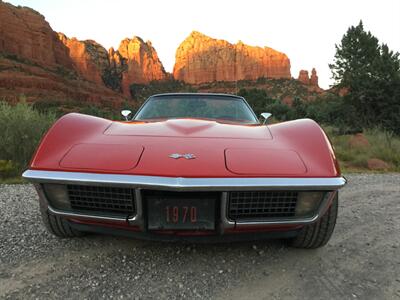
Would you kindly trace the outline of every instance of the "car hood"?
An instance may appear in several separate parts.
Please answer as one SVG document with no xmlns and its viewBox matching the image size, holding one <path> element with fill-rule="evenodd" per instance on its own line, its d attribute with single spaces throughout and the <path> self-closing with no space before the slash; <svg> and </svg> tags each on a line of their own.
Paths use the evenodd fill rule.
<svg viewBox="0 0 400 300">
<path fill-rule="evenodd" d="M 322 177 L 333 176 L 335 171 L 330 154 L 320 133 L 310 131 L 304 136 L 311 139 L 313 135 L 319 135 L 313 141 L 319 140 L 315 145 L 302 141 L 297 133 L 292 130 L 294 124 L 271 125 L 241 125 L 194 119 L 180 119 L 155 122 L 113 122 L 102 119 L 85 117 L 85 126 L 64 118 L 49 132 L 30 165 L 32 169 L 64 171 L 179 177 Z M 69 119 L 84 118 L 79 115 L 72 115 Z M 284 134 L 277 130 L 288 130 Z M 313 129 L 314 124 L 310 123 Z"/>
</svg>

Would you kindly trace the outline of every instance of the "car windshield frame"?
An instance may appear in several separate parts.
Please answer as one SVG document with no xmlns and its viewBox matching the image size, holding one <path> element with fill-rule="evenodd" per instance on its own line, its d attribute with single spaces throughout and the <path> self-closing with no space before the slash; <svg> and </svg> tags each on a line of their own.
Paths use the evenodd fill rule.
<svg viewBox="0 0 400 300">
<path fill-rule="evenodd" d="M 259 120 L 249 104 L 243 97 L 233 95 L 221 94 L 212 94 L 190 93 L 187 94 L 181 93 L 179 94 L 162 94 L 150 96 L 141 106 L 132 119 L 132 121 L 151 122 L 156 120 L 183 119 L 198 119 L 218 121 L 229 123 L 248 125 L 258 125 L 260 124 Z M 253 116 L 253 120 L 245 120 L 226 118 L 227 119 L 222 118 L 192 117 L 193 116 L 169 117 L 150 118 L 144 119 L 138 119 L 148 103 L 154 99 L 158 99 L 163 98 L 162 101 L 167 101 L 172 98 L 172 99 L 176 99 L 177 97 L 198 98 L 213 99 L 214 101 L 227 100 L 231 99 L 235 101 L 240 101 L 244 104 L 244 108 L 248 110 L 249 116 Z"/>
</svg>

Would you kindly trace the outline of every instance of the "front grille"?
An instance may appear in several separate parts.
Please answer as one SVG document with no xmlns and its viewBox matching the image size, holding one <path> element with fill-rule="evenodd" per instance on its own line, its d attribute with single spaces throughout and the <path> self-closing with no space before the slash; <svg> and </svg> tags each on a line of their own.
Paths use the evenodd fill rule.
<svg viewBox="0 0 400 300">
<path fill-rule="evenodd" d="M 74 185 L 68 185 L 67 187 L 71 208 L 75 210 L 96 212 L 101 213 L 106 213 L 128 215 L 134 215 L 136 211 L 134 199 L 134 190 L 129 188 L 95 186 Z"/>
<path fill-rule="evenodd" d="M 259 219 L 292 217 L 295 216 L 295 212 L 298 195 L 298 192 L 294 191 L 238 191 L 238 192 L 229 192 L 229 198 L 228 217 L 232 220 Z"/>
</svg>

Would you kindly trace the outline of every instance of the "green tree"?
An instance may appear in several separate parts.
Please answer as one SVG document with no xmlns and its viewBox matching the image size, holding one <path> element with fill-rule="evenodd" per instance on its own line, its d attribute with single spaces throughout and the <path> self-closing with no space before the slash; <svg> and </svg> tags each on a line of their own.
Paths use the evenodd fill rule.
<svg viewBox="0 0 400 300">
<path fill-rule="evenodd" d="M 379 44 L 378 39 L 364 29 L 362 21 L 356 27 L 351 26 L 343 37 L 340 44 L 336 46 L 336 51 L 334 62 L 330 66 L 334 80 L 339 88 L 347 88 L 349 92 L 344 98 L 344 103 L 355 113 L 353 117 L 350 121 L 353 126 L 369 127 L 379 125 L 400 134 L 400 90 L 400 65 L 399 54 L 389 50 L 388 46 L 384 44 Z"/>
<path fill-rule="evenodd" d="M 274 103 L 275 99 L 270 98 L 267 94 L 265 90 L 256 88 L 248 89 L 243 88 L 239 90 L 238 95 L 244 97 L 252 108 L 254 112 L 255 112 L 257 116 L 264 112 L 269 112 L 268 109 L 268 105 Z"/>
</svg>

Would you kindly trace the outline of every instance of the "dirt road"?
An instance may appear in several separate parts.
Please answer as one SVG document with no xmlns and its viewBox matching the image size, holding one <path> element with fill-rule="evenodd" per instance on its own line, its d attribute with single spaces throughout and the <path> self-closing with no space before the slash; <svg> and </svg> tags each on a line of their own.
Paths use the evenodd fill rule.
<svg viewBox="0 0 400 300">
<path fill-rule="evenodd" d="M 0 298 L 86 298 L 93 299 L 106 298 L 155 299 L 153 298 L 271 299 L 400 299 L 400 174 L 371 175 L 348 175 L 349 183 L 340 193 L 339 218 L 333 237 L 326 247 L 316 250 L 302 250 L 289 248 L 279 241 L 210 245 L 190 245 L 147 242 L 124 238 L 94 235 L 78 239 L 60 240 L 47 233 L 41 223 L 36 195 L 31 185 L 0 185 Z"/>
</svg>

